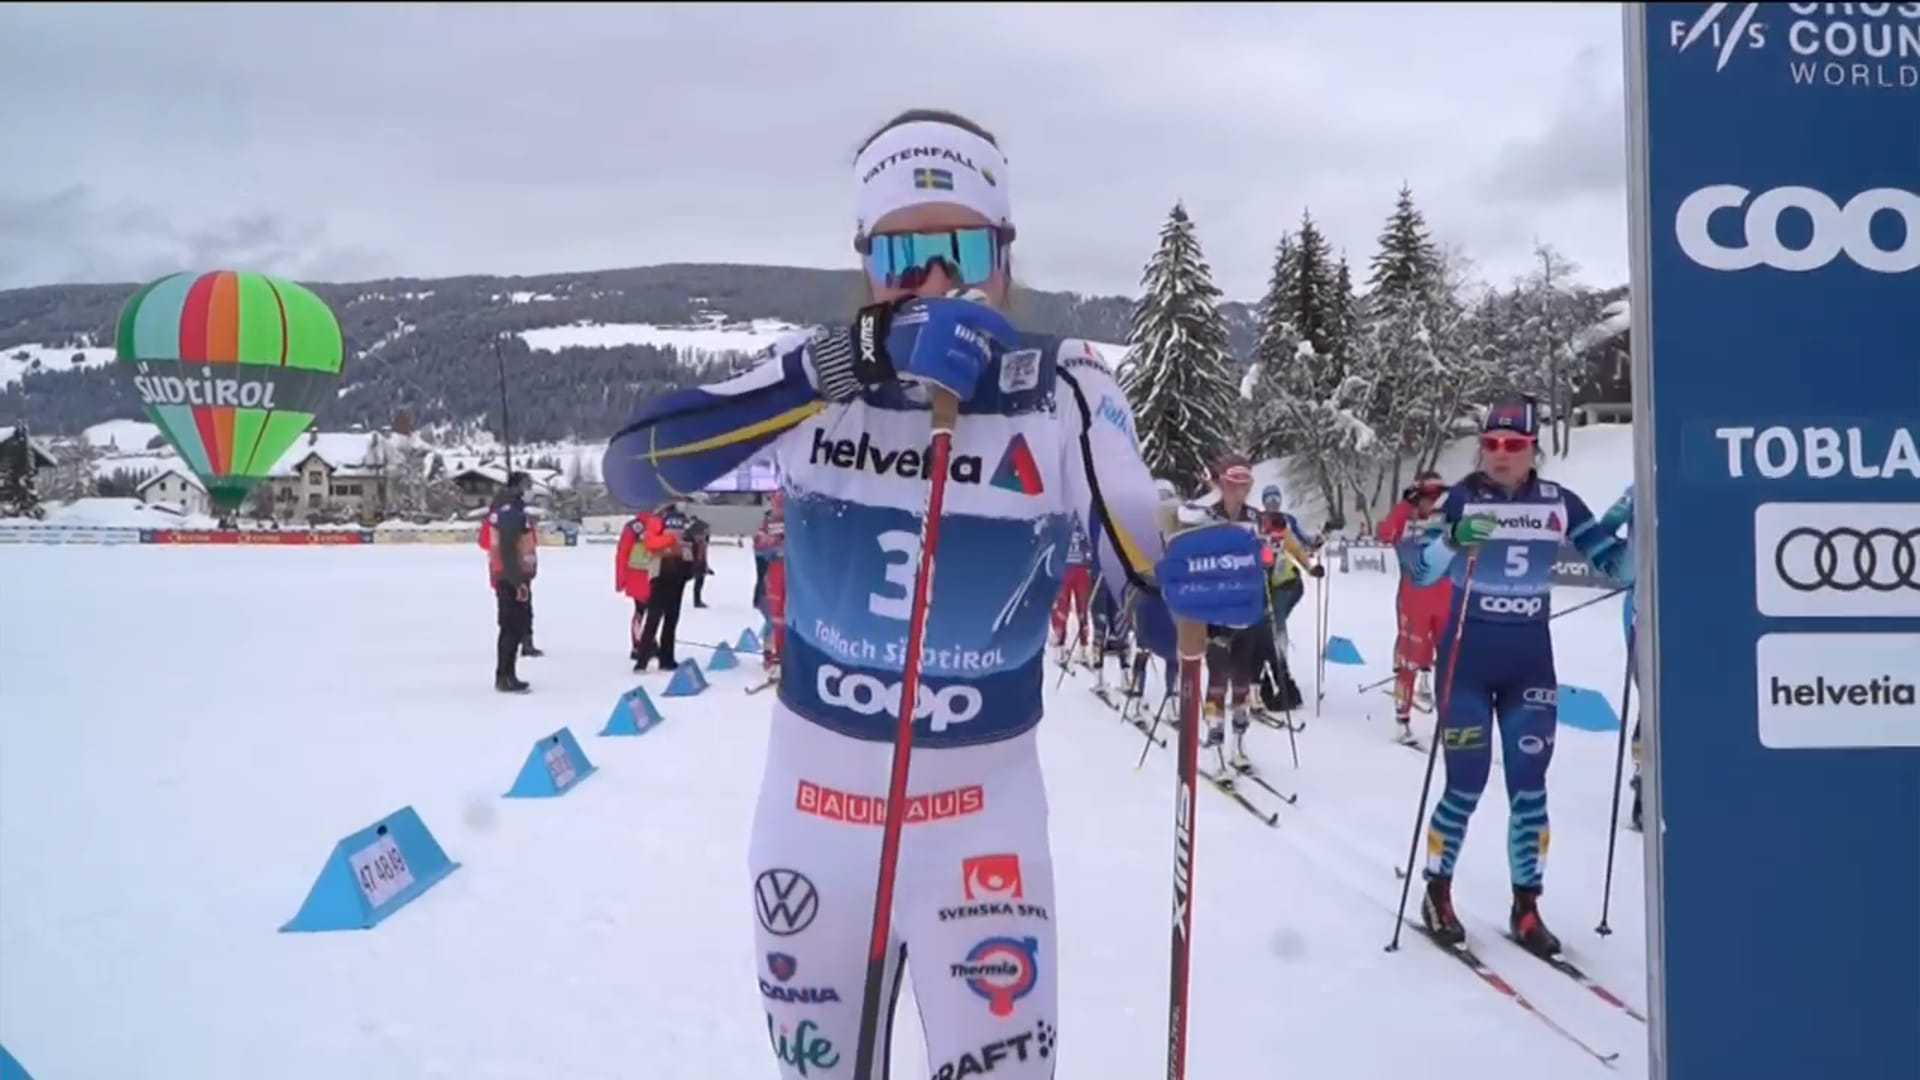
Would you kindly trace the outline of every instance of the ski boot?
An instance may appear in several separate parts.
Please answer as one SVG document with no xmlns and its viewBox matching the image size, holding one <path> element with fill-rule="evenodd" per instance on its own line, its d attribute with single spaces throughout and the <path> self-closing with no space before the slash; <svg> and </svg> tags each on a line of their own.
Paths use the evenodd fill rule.
<svg viewBox="0 0 1920 1080">
<path fill-rule="evenodd" d="M 1239 772 L 1252 768 L 1253 764 L 1244 751 L 1244 742 L 1250 723 L 1246 704 L 1235 706 L 1232 717 L 1232 748 L 1228 758 L 1228 764 L 1234 771 Z"/>
<path fill-rule="evenodd" d="M 1418 673 L 1416 686 L 1414 692 L 1414 706 L 1424 712 L 1432 712 L 1435 706 L 1431 683 L 1430 669 L 1422 668 Z"/>
<path fill-rule="evenodd" d="M 1510 931 L 1521 946 L 1541 957 L 1550 957 L 1561 952 L 1561 942 L 1544 924 L 1536 907 L 1541 890 L 1539 886 L 1517 886 L 1513 888 L 1513 905 L 1510 915 Z"/>
<path fill-rule="evenodd" d="M 1054 664 L 1063 670 L 1069 667 L 1072 659 L 1070 646 L 1063 640 L 1054 644 Z"/>
<path fill-rule="evenodd" d="M 1224 742 L 1224 718 L 1222 705 L 1210 701 L 1205 704 L 1203 711 L 1203 731 L 1202 746 L 1212 748 L 1221 747 Z"/>
<path fill-rule="evenodd" d="M 1400 715 L 1395 717 L 1395 733 L 1393 737 L 1395 741 L 1408 746 L 1417 747 L 1419 742 L 1411 729 L 1410 715 Z"/>
<path fill-rule="evenodd" d="M 1427 878 L 1421 909 L 1422 920 L 1429 933 L 1444 944 L 1451 946 L 1464 943 L 1466 937 L 1464 928 L 1458 920 L 1451 897 L 1451 877 L 1434 875 Z"/>
<path fill-rule="evenodd" d="M 530 684 L 510 675 L 496 675 L 495 690 L 501 693 L 527 693 L 530 689 Z"/>
<path fill-rule="evenodd" d="M 520 656 L 527 658 L 535 658 L 545 656 L 544 651 L 537 648 L 530 637 L 522 645 L 520 651 Z"/>
</svg>

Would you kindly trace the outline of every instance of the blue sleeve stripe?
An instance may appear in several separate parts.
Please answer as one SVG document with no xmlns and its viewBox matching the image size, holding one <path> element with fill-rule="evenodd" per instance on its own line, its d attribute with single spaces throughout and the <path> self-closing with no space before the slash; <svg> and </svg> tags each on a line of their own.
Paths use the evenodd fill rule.
<svg viewBox="0 0 1920 1080">
<path fill-rule="evenodd" d="M 675 390 L 650 401 L 610 442 L 603 462 L 603 478 L 612 497 L 627 507 L 647 507 L 700 490 L 750 458 L 756 452 L 827 406 L 818 398 L 797 361 L 797 353 L 788 359 L 786 378 L 732 393 L 709 387 Z"/>
</svg>

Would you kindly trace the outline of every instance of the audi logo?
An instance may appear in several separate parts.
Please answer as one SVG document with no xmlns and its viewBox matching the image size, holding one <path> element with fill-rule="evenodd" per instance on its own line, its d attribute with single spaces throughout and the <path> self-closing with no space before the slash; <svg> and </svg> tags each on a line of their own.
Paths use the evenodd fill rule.
<svg viewBox="0 0 1920 1080">
<path fill-rule="evenodd" d="M 1863 589 L 1886 593 L 1907 589 L 1920 590 L 1920 528 L 1901 529 L 1882 527 L 1864 529 L 1837 527 L 1823 530 L 1804 526 L 1787 531 L 1776 544 L 1773 562 L 1780 581 L 1800 593 L 1822 591 L 1855 592 Z"/>
</svg>

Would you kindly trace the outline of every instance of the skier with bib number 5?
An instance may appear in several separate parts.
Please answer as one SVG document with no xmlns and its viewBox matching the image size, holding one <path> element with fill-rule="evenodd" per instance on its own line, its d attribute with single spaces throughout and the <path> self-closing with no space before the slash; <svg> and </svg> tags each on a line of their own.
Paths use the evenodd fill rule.
<svg viewBox="0 0 1920 1080">
<path fill-rule="evenodd" d="M 1077 511 L 1101 586 L 1133 604 L 1142 642 L 1169 658 L 1175 651 L 1174 612 L 1200 612 L 1258 583 L 1233 536 L 1203 529 L 1161 539 L 1153 481 L 1123 429 L 1096 420 L 1102 403 L 1126 400 L 1089 343 L 1017 331 L 1005 314 L 1014 228 L 1006 158 L 989 132 L 955 113 L 914 109 L 889 121 L 857 150 L 849 179 L 869 302 L 846 320 L 782 342 L 763 363 L 731 379 L 647 401 L 609 444 L 603 472 L 612 496 L 627 506 L 655 505 L 669 492 L 699 489 L 758 453 L 777 457 L 784 497 L 787 633 L 741 899 L 756 921 L 756 972 L 778 1076 L 816 1080 L 827 1068 L 856 1080 L 885 1076 L 900 981 L 912 977 L 931 1076 L 1035 1080 L 1055 1075 L 1060 1017 L 1053 870 L 1037 744 L 1052 608 L 1061 585 L 1058 560 Z M 895 764 L 903 696 L 910 711 L 904 774 Z"/>
<path fill-rule="evenodd" d="M 1436 748 L 1444 747 L 1446 785 L 1429 819 L 1422 919 L 1430 934 L 1446 945 L 1466 939 L 1452 901 L 1451 880 L 1469 822 L 1489 778 L 1493 726 L 1497 716 L 1509 802 L 1508 851 L 1512 898 L 1508 929 L 1520 944 L 1539 955 L 1553 955 L 1561 946 L 1539 915 L 1549 840 L 1546 780 L 1557 724 L 1557 679 L 1550 623 L 1552 563 L 1563 542 L 1569 543 L 1601 572 L 1628 582 L 1633 572 L 1631 544 L 1600 523 L 1573 490 L 1539 477 L 1535 468 L 1538 419 L 1534 401 L 1523 399 L 1491 407 L 1482 426 L 1479 469 L 1448 489 L 1439 501 L 1415 565 L 1415 584 L 1424 588 L 1448 577 L 1454 586 L 1447 621 L 1440 634 L 1437 667 L 1440 674 Z"/>
</svg>

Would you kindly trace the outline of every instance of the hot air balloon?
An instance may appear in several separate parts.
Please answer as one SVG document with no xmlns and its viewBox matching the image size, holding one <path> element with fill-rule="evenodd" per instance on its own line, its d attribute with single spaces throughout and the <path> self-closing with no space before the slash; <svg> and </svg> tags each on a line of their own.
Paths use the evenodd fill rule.
<svg viewBox="0 0 1920 1080">
<path fill-rule="evenodd" d="M 300 285 L 256 273 L 225 271 L 178 273 L 146 284 L 133 295 L 119 316 L 116 339 L 117 361 L 130 374 L 149 415 L 204 484 L 214 506 L 234 510 L 311 423 L 317 406 L 333 390 L 343 363 L 343 341 L 335 316 L 319 298 Z"/>
</svg>

